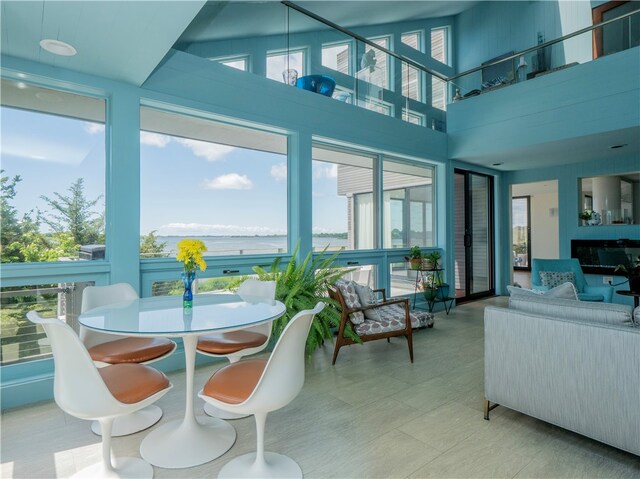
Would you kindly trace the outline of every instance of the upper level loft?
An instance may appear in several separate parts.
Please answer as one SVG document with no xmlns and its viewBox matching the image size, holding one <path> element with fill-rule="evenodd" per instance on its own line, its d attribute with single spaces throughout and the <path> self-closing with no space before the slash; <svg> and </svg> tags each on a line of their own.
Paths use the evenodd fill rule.
<svg viewBox="0 0 640 479">
<path fill-rule="evenodd" d="M 640 2 L 496 2 L 455 2 L 456 9 L 423 11 L 422 3 L 433 4 L 439 2 L 397 2 L 396 16 L 382 15 L 368 2 L 343 2 L 341 6 L 326 7 L 320 2 L 301 2 L 305 6 L 285 1 L 247 4 L 243 2 L 208 2 L 174 45 L 178 50 L 299 88 L 316 92 L 336 100 L 438 131 L 447 131 L 447 104 L 534 79 L 640 45 Z M 363 15 L 344 16 L 352 3 L 360 3 Z M 509 25 L 498 36 L 499 24 Z M 402 20 L 393 22 L 383 21 L 390 18 Z"/>
</svg>

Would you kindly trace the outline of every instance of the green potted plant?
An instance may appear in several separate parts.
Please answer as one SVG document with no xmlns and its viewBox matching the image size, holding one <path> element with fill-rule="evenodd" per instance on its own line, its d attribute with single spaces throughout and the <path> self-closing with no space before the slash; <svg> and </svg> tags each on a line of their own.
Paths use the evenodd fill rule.
<svg viewBox="0 0 640 479">
<path fill-rule="evenodd" d="M 423 283 L 423 293 L 427 301 L 443 300 L 449 296 L 449 285 L 443 281 L 441 266 L 439 262 L 442 257 L 441 253 L 438 251 L 433 251 L 425 256 L 425 263 L 422 268 L 430 272 Z"/>
<path fill-rule="evenodd" d="M 405 257 L 410 264 L 410 268 L 415 270 L 419 269 L 421 265 L 423 260 L 423 256 L 420 247 L 416 245 L 411 248 L 408 257 Z"/>
<path fill-rule="evenodd" d="M 640 257 L 638 257 L 635 262 L 635 265 L 626 265 L 620 264 L 615 268 L 614 272 L 620 272 L 628 279 L 629 285 L 629 290 L 634 293 L 640 293 Z"/>
<path fill-rule="evenodd" d="M 579 214 L 579 219 L 580 219 L 584 222 L 586 222 L 592 218 L 592 211 L 590 210 L 586 209 Z"/>
<path fill-rule="evenodd" d="M 256 265 L 253 269 L 261 281 L 276 281 L 276 299 L 282 302 L 286 307 L 286 313 L 280 318 L 273 321 L 272 340 L 274 345 L 277 340 L 290 320 L 300 311 L 311 309 L 320 301 L 324 302 L 326 306 L 314 319 L 307 339 L 306 348 L 307 355 L 311 356 L 314 350 L 324 345 L 325 340 L 333 340 L 332 328 L 338 328 L 341 321 L 341 314 L 339 304 L 327 296 L 327 288 L 343 276 L 353 270 L 336 267 L 335 260 L 339 252 L 328 257 L 324 256 L 327 248 L 314 258 L 311 252 L 299 263 L 296 259 L 299 246 L 296 246 L 291 259 L 284 268 L 280 268 L 281 258 L 276 258 L 268 270 Z M 362 342 L 348 324 L 344 335 L 357 342 Z"/>
<path fill-rule="evenodd" d="M 438 251 L 433 251 L 424 256 L 423 269 L 427 269 L 427 270 L 439 268 L 439 261 L 443 255 Z"/>
</svg>

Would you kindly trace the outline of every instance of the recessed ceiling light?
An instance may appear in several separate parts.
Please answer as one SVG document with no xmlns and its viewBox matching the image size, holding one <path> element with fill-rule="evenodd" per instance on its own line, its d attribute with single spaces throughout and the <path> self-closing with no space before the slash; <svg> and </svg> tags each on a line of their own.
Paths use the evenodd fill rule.
<svg viewBox="0 0 640 479">
<path fill-rule="evenodd" d="M 610 146 L 610 149 L 615 149 L 622 148 L 626 146 L 628 146 L 628 144 L 618 144 L 620 145 L 616 145 Z"/>
<path fill-rule="evenodd" d="M 27 84 L 23 82 L 17 82 L 16 85 L 17 88 L 20 89 L 25 89 L 27 88 Z"/>
<path fill-rule="evenodd" d="M 51 39 L 45 39 L 40 41 L 40 46 L 47 51 L 54 54 L 64 56 L 73 56 L 77 54 L 76 49 L 71 45 L 67 43 L 57 40 Z"/>
<path fill-rule="evenodd" d="M 493 163 L 492 166 L 500 166 L 504 164 L 504 162 L 495 162 L 497 163 Z"/>
</svg>

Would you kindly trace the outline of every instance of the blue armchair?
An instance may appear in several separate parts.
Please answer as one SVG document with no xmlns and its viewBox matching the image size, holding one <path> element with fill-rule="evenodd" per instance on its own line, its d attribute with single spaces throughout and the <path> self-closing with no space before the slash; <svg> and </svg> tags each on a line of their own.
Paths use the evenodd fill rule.
<svg viewBox="0 0 640 479">
<path fill-rule="evenodd" d="M 538 259 L 534 258 L 532 261 L 531 275 L 532 289 L 542 291 L 548 290 L 549 288 L 541 285 L 540 271 L 569 272 L 573 272 L 575 276 L 575 284 L 579 300 L 584 301 L 598 301 L 611 303 L 614 289 L 612 286 L 591 286 L 587 284 L 580 265 L 577 259 Z"/>
</svg>

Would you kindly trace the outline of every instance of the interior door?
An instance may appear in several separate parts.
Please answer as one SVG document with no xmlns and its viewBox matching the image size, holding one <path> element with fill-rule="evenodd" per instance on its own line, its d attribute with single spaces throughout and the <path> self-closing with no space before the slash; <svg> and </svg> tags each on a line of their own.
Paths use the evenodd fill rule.
<svg viewBox="0 0 640 479">
<path fill-rule="evenodd" d="M 454 178 L 454 229 L 455 289 L 458 302 L 488 296 L 495 294 L 493 253 L 494 249 L 493 226 L 493 178 L 487 175 L 468 171 L 456 170 Z"/>
</svg>

